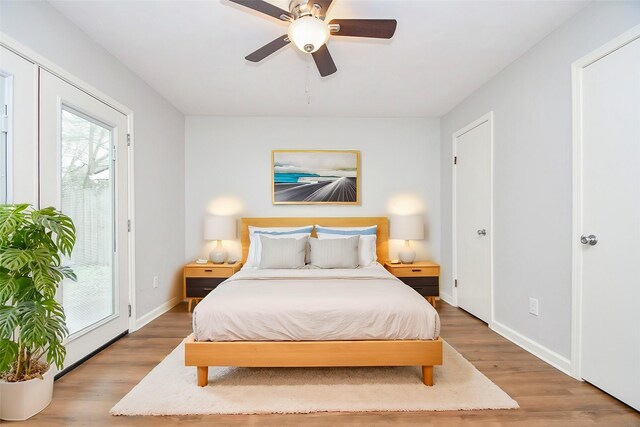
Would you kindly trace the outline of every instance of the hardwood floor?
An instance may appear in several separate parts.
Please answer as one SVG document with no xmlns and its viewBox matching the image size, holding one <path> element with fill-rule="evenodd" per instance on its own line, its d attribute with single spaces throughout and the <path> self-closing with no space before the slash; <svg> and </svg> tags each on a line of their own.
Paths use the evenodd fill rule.
<svg viewBox="0 0 640 427">
<path fill-rule="evenodd" d="M 243 415 L 164 417 L 111 417 L 108 410 L 134 386 L 180 342 L 191 330 L 191 315 L 187 313 L 186 304 L 181 304 L 140 330 L 120 340 L 56 382 L 53 403 L 42 412 L 26 423 L 39 426 L 78 425 L 102 426 L 113 425 L 155 425 L 208 423 L 222 425 L 316 426 L 325 425 L 385 426 L 390 425 L 456 425 L 470 423 L 482 425 L 573 426 L 603 425 L 610 426 L 640 426 L 640 414 L 589 384 L 576 381 L 555 369 L 488 329 L 485 324 L 464 312 L 445 303 L 437 302 L 442 322 L 442 337 L 520 404 L 519 410 L 499 410 L 411 413 L 324 413 L 288 415 Z"/>
</svg>

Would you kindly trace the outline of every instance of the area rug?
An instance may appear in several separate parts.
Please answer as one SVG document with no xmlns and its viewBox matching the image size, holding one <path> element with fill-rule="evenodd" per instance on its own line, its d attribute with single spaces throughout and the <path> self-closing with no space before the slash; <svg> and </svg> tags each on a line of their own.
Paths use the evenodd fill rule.
<svg viewBox="0 0 640 427">
<path fill-rule="evenodd" d="M 410 411 L 434 411 L 518 408 L 518 404 L 449 345 L 444 342 L 444 364 L 434 369 L 434 387 L 425 387 L 421 381 L 420 367 L 313 368 L 257 368 L 211 367 L 209 371 L 209 385 L 203 388 L 196 386 L 196 367 L 184 367 L 184 343 L 182 343 L 109 411 L 114 415 L 262 414 L 275 413 Z"/>
</svg>

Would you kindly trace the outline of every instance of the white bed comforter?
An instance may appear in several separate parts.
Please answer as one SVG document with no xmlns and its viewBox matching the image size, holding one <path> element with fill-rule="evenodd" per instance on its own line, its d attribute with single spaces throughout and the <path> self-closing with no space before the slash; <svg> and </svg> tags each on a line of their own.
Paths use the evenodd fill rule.
<svg viewBox="0 0 640 427">
<path fill-rule="evenodd" d="M 419 294 L 386 271 L 380 264 L 366 268 L 346 270 L 325 270 L 315 269 L 293 270 L 274 270 L 244 269 L 220 285 L 198 304 L 193 314 L 193 326 L 196 341 L 238 341 L 369 340 L 432 339 L 439 337 L 440 325 L 439 316 L 433 307 Z"/>
</svg>

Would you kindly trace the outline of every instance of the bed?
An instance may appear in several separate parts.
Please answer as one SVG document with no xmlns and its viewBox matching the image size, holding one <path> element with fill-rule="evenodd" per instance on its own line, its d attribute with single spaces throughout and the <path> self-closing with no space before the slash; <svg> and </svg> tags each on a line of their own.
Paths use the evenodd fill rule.
<svg viewBox="0 0 640 427">
<path fill-rule="evenodd" d="M 427 386 L 433 385 L 433 366 L 442 364 L 442 341 L 439 336 L 439 317 L 427 301 L 376 263 L 368 267 L 349 270 L 273 270 L 245 269 L 220 285 L 199 304 L 193 314 L 194 330 L 185 343 L 185 366 L 197 366 L 197 382 L 200 387 L 208 384 L 208 366 L 280 367 L 379 366 L 422 366 L 422 381 Z M 241 223 L 243 261 L 247 259 L 249 248 L 249 226 L 266 227 L 287 227 L 311 224 L 352 227 L 377 225 L 376 253 L 380 262 L 388 259 L 388 218 L 370 218 L 242 218 Z"/>
</svg>

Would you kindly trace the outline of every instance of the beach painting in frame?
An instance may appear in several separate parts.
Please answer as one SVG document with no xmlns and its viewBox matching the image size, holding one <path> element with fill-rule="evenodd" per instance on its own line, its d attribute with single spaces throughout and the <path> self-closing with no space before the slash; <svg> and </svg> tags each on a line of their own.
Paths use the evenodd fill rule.
<svg viewBox="0 0 640 427">
<path fill-rule="evenodd" d="M 353 150 L 273 150 L 272 155 L 272 196 L 274 204 L 333 204 L 356 205 L 360 203 L 359 187 L 360 183 L 360 152 Z"/>
</svg>

